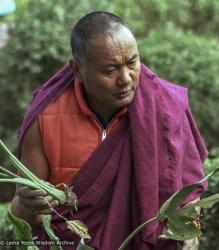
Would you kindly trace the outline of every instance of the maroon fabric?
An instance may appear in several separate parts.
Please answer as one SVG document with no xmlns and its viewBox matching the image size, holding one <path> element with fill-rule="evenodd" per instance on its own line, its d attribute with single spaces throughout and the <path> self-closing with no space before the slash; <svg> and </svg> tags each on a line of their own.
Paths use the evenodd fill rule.
<svg viewBox="0 0 219 250">
<path fill-rule="evenodd" d="M 23 140 L 24 135 L 26 131 L 29 127 L 30 125 L 48 105 L 48 104 L 54 100 L 71 84 L 74 79 L 74 77 L 72 73 L 70 65 L 67 64 L 52 77 L 44 84 L 37 89 L 33 94 L 33 99 L 31 104 L 28 109 L 23 121 L 23 123 L 19 132 L 18 139 L 19 139 L 18 152 L 18 156 L 20 159 L 21 147 Z"/>
<path fill-rule="evenodd" d="M 77 213 L 72 217 L 68 208 L 60 207 L 58 212 L 69 219 L 78 219 L 82 221 L 88 226 L 92 239 L 88 244 L 98 250 L 116 250 L 132 230 L 146 220 L 156 215 L 162 203 L 166 200 L 176 191 L 184 185 L 195 182 L 204 177 L 202 162 L 207 157 L 207 152 L 188 107 L 187 90 L 160 79 L 152 72 L 142 65 L 141 75 L 134 99 L 129 108 L 127 119 L 114 130 L 92 155 L 72 180 L 73 191 L 77 194 L 79 200 Z M 156 222 L 143 229 L 140 234 L 135 237 L 126 249 L 143 250 L 163 249 L 168 250 L 175 250 L 175 242 L 157 240 L 163 226 Z M 79 239 L 66 229 L 65 223 L 55 214 L 53 220 L 53 229 L 60 240 L 74 240 L 76 245 Z M 41 239 L 48 239 L 42 228 L 37 228 L 35 234 Z M 191 195 L 186 201 L 194 199 L 202 192 L 206 185 L 204 185 Z M 21 142 L 26 129 L 21 130 Z M 45 100 L 41 92 L 37 98 Z M 67 245 L 64 249 L 75 249 Z M 28 113 L 25 121 L 28 121 Z"/>
</svg>

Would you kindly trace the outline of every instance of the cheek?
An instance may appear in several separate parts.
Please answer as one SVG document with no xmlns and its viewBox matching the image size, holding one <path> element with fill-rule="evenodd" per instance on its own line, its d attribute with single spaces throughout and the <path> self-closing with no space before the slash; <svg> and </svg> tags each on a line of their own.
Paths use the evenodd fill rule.
<svg viewBox="0 0 219 250">
<path fill-rule="evenodd" d="M 97 77 L 90 79 L 90 81 L 85 84 L 85 88 L 88 94 L 90 93 L 93 97 L 94 96 L 99 99 L 103 99 L 108 97 L 112 91 L 113 89 L 113 85 L 111 81 L 108 80 L 110 79 L 106 79 L 103 77 Z"/>
<path fill-rule="evenodd" d="M 116 84 L 115 85 L 116 81 L 113 76 L 108 77 L 106 76 L 100 76 L 95 80 L 97 80 L 96 83 L 97 88 L 99 88 L 101 92 L 108 92 L 114 89 Z"/>
<path fill-rule="evenodd" d="M 140 75 L 141 67 L 140 61 L 137 66 L 136 64 L 135 72 L 134 70 L 135 78 L 136 79 L 138 79 Z"/>
</svg>

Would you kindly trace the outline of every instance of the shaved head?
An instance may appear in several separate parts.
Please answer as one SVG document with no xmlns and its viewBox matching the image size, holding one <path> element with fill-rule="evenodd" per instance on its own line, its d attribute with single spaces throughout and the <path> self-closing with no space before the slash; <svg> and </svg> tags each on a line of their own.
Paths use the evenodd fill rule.
<svg viewBox="0 0 219 250">
<path fill-rule="evenodd" d="M 89 60 L 89 56 L 90 52 L 89 49 L 90 41 L 94 39 L 99 35 L 107 34 L 109 32 L 117 31 L 122 28 L 122 27 L 127 29 L 131 32 L 128 27 L 123 21 L 121 18 L 111 13 L 107 12 L 97 11 L 98 12 L 93 12 L 88 14 L 80 19 L 75 26 L 72 32 L 71 37 L 71 43 L 72 53 L 75 59 L 86 62 Z"/>
</svg>

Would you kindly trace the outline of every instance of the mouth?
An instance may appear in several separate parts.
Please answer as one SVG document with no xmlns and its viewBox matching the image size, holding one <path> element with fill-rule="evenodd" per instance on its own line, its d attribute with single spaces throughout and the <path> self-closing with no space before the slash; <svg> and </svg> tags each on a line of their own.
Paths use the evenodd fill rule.
<svg viewBox="0 0 219 250">
<path fill-rule="evenodd" d="M 122 99 L 128 97 L 133 90 L 133 88 L 129 88 L 129 89 L 123 91 L 117 92 L 119 93 L 114 94 L 114 96 L 120 99 Z"/>
</svg>

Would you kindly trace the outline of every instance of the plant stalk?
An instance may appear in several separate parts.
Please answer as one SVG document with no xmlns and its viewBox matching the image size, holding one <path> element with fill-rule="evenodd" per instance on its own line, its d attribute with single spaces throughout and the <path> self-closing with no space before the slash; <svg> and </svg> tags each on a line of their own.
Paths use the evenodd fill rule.
<svg viewBox="0 0 219 250">
<path fill-rule="evenodd" d="M 140 231 L 147 225 L 152 223 L 158 219 L 158 216 L 156 216 L 148 220 L 135 229 L 126 239 L 120 246 L 118 249 L 119 250 L 121 250 L 125 249 L 125 248 L 131 239 L 133 239 L 138 233 Z"/>
<path fill-rule="evenodd" d="M 5 173 L 9 176 L 13 178 L 18 178 L 21 177 L 15 174 L 9 170 L 5 168 L 4 169 L 1 165 L 0 167 L 0 171 L 4 172 Z"/>
</svg>

